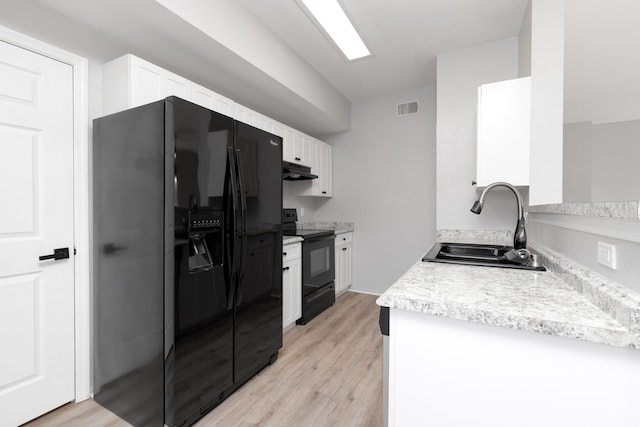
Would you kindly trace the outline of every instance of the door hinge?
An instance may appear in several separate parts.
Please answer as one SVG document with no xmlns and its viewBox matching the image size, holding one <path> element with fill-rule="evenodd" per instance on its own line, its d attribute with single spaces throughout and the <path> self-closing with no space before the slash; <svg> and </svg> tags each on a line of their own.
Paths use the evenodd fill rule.
<svg viewBox="0 0 640 427">
<path fill-rule="evenodd" d="M 76 255 L 77 253 L 77 251 L 75 247 L 73 250 L 73 254 Z"/>
</svg>

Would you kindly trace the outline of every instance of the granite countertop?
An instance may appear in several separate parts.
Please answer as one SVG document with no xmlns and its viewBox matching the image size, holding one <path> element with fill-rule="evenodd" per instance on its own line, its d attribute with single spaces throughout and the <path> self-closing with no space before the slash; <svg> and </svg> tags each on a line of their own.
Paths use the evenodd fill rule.
<svg viewBox="0 0 640 427">
<path fill-rule="evenodd" d="M 283 245 L 285 245 L 300 242 L 303 240 L 302 237 L 296 236 L 283 236 Z"/>
<path fill-rule="evenodd" d="M 341 234 L 351 232 L 353 232 L 355 228 L 354 223 L 342 222 L 310 222 L 308 223 L 298 223 L 296 227 L 303 229 L 320 229 L 333 230 L 337 234 Z"/>
<path fill-rule="evenodd" d="M 549 271 L 543 272 L 425 262 L 419 260 L 408 271 L 377 300 L 377 305 L 485 324 L 635 349 L 640 349 L 640 335 L 632 333 L 634 328 L 599 307 L 563 279 L 563 275 Z"/>
</svg>

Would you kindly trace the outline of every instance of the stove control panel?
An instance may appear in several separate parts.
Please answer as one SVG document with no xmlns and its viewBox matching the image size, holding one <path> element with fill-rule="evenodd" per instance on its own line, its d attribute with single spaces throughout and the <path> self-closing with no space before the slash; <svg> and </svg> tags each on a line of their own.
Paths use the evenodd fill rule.
<svg viewBox="0 0 640 427">
<path fill-rule="evenodd" d="M 297 210 L 294 208 L 285 208 L 284 210 L 283 208 L 282 218 L 282 222 L 285 223 L 295 223 L 297 220 Z"/>
</svg>

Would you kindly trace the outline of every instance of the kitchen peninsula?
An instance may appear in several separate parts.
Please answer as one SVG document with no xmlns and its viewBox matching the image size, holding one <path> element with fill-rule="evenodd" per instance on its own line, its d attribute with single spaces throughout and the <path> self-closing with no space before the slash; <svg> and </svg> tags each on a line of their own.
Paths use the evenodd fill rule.
<svg viewBox="0 0 640 427">
<path fill-rule="evenodd" d="M 637 318 L 640 301 L 637 296 L 600 277 L 581 273 L 580 267 L 535 243 L 532 248 L 541 255 L 550 271 L 542 272 L 418 262 L 377 300 L 378 305 L 390 308 L 388 373 L 388 425 L 416 425 L 557 426 L 566 425 L 599 426 L 604 425 L 631 426 L 640 425 L 637 409 L 640 399 L 640 340 Z M 595 290 L 601 296 L 589 297 L 584 294 Z"/>
</svg>

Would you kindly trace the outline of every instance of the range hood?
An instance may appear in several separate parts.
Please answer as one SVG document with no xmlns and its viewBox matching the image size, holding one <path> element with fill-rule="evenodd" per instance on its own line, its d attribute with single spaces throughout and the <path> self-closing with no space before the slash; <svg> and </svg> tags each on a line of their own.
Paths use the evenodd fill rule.
<svg viewBox="0 0 640 427">
<path fill-rule="evenodd" d="M 319 177 L 317 175 L 311 174 L 311 168 L 309 167 L 293 163 L 286 161 L 282 161 L 282 175 L 284 180 L 305 180 L 316 179 Z"/>
</svg>

